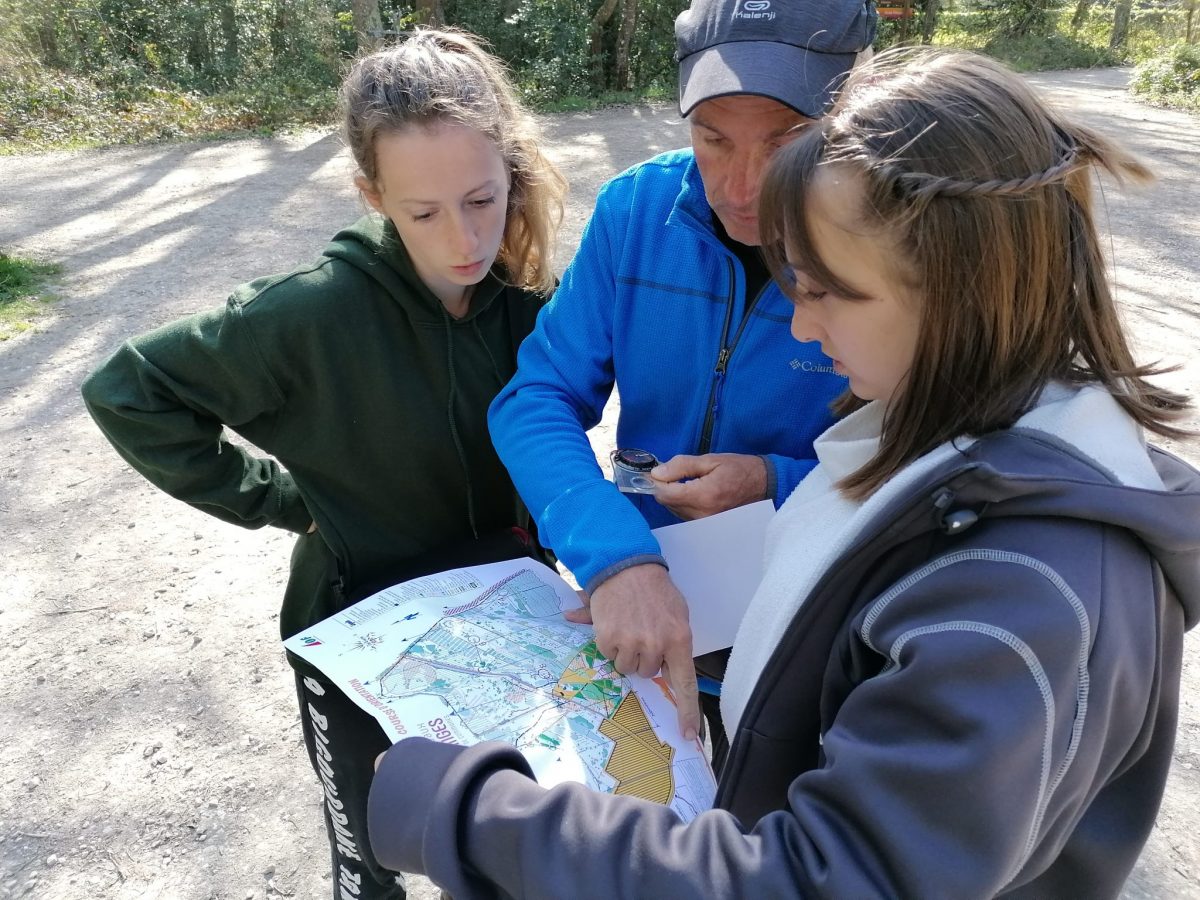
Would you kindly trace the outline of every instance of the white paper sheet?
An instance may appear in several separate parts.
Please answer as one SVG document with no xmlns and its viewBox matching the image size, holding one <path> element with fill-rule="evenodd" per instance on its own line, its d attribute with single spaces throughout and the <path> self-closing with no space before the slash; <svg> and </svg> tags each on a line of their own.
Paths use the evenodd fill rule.
<svg viewBox="0 0 1200 900">
<path fill-rule="evenodd" d="M 669 566 L 671 577 L 688 602 L 693 634 L 693 651 L 696 656 L 730 647 L 749 602 L 762 577 L 766 527 L 774 513 L 773 502 L 764 500 L 708 517 L 653 529 Z"/>
</svg>

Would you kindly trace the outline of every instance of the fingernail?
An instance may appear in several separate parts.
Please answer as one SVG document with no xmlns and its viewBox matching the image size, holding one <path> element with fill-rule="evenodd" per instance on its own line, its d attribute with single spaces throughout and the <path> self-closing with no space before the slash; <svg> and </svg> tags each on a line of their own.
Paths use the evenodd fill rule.
<svg viewBox="0 0 1200 900">
<path fill-rule="evenodd" d="M 688 727 L 684 732 L 684 739 L 687 741 L 692 741 L 696 740 L 697 736 L 697 731 L 693 728 Z"/>
</svg>

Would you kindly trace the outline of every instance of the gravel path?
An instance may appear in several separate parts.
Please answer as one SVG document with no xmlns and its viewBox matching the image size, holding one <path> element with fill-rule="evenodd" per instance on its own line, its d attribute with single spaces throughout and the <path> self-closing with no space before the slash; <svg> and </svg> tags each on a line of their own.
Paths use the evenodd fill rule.
<svg viewBox="0 0 1200 900">
<path fill-rule="evenodd" d="M 290 678 L 278 649 L 276 614 L 290 536 L 229 528 L 156 492 L 122 465 L 89 421 L 77 396 L 80 379 L 125 336 L 220 302 L 234 283 L 311 259 L 334 231 L 359 213 L 347 159 L 329 132 L 309 132 L 286 138 L 157 146 L 0 159 L 0 248 L 61 261 L 60 302 L 37 330 L 0 344 L 0 515 L 9 549 L 0 559 L 0 671 L 11 688 L 0 714 L 0 895 L 95 899 L 328 897 L 325 841 L 318 819 L 321 794 L 303 755 Z M 1161 175 L 1158 184 L 1141 192 L 1106 191 L 1120 296 L 1146 356 L 1183 363 L 1172 382 L 1194 392 L 1200 372 L 1200 237 L 1195 179 L 1200 121 L 1133 103 L 1122 90 L 1127 72 L 1104 70 L 1039 75 L 1033 82 L 1145 156 Z M 552 151 L 573 182 L 559 262 L 569 259 L 601 181 L 632 162 L 687 143 L 687 131 L 669 106 L 638 106 L 547 118 Z M 1166 803 L 1127 897 L 1200 897 L 1200 638 L 1189 636 L 1178 746 Z M 1172 449 L 1200 464 L 1200 443 L 1188 441 Z M 598 449 L 611 439 L 611 411 L 594 435 Z M 427 882 L 416 883 L 415 897 L 436 897 Z"/>
</svg>

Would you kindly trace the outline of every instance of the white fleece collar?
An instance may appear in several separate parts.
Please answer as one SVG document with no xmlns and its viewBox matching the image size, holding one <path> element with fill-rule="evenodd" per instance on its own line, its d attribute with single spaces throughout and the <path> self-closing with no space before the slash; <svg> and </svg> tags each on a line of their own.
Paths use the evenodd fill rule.
<svg viewBox="0 0 1200 900">
<path fill-rule="evenodd" d="M 1153 490 L 1163 490 L 1163 484 L 1148 455 L 1142 430 L 1104 388 L 1090 385 L 1082 387 L 1053 383 L 1045 387 L 1035 407 L 1019 419 L 1013 430 L 1039 431 L 1069 445 L 1123 485 Z"/>
<path fill-rule="evenodd" d="M 764 578 L 749 604 L 735 638 L 722 690 L 721 711 L 727 733 L 734 733 L 761 672 L 814 585 L 834 561 L 849 548 L 864 526 L 885 506 L 936 467 L 971 446 L 976 441 L 962 438 L 942 445 L 904 468 L 864 502 L 849 501 L 835 489 L 836 482 L 858 469 L 877 452 L 883 416 L 882 404 L 871 403 L 831 427 L 813 444 L 819 464 L 801 482 L 773 518 L 766 534 Z M 1123 485 L 1160 490 L 1163 486 L 1148 456 L 1141 430 L 1104 388 L 1056 384 L 1046 386 L 1032 411 L 1021 417 L 1013 429 L 1040 432 L 1069 445 Z"/>
</svg>

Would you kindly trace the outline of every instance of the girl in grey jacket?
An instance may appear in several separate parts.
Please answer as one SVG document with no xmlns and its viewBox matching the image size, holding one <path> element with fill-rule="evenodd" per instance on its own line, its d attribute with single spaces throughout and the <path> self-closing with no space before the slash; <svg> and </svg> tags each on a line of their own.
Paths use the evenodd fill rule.
<svg viewBox="0 0 1200 900">
<path fill-rule="evenodd" d="M 714 809 L 684 826 L 666 807 L 571 786 L 542 790 L 517 752 L 494 744 L 460 749 L 413 738 L 384 755 L 370 797 L 371 844 L 385 865 L 427 873 L 456 897 L 867 897 L 1116 896 L 1149 835 L 1164 788 L 1175 732 L 1183 633 L 1200 616 L 1200 474 L 1143 442 L 1143 430 L 1178 436 L 1187 400 L 1148 381 L 1163 370 L 1135 364 L 1118 319 L 1090 210 L 1091 167 L 1139 179 L 1149 173 L 1101 137 L 1048 110 L 1012 72 L 973 54 L 909 50 L 887 53 L 852 76 L 833 115 L 778 153 L 762 192 L 761 229 L 775 278 L 790 287 L 795 338 L 817 342 L 851 383 L 838 422 L 815 443 L 819 463 L 781 508 L 768 534 L 766 573 L 736 637 L 724 683 L 721 712 L 732 742 Z"/>
</svg>

